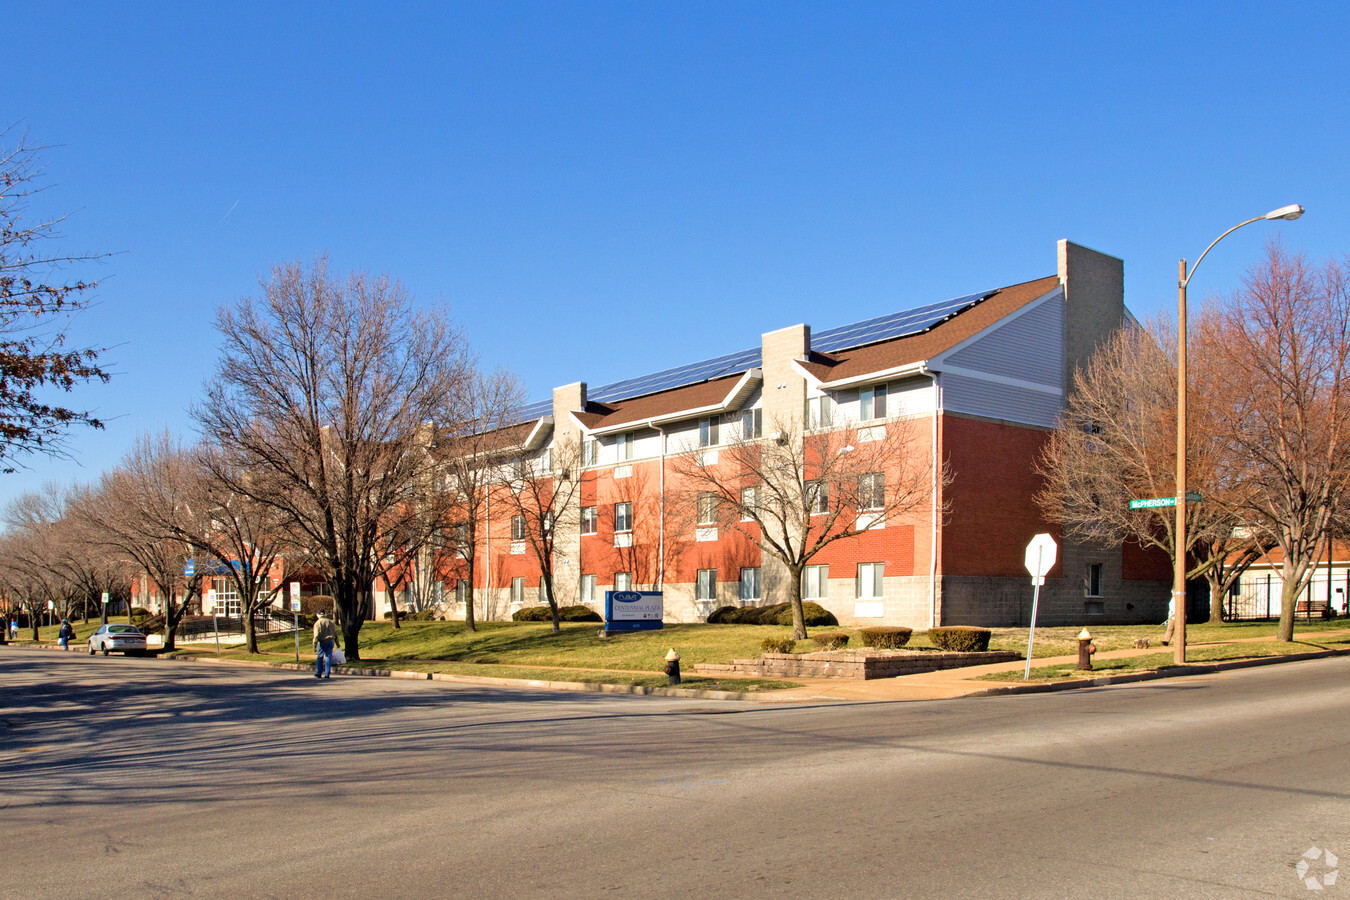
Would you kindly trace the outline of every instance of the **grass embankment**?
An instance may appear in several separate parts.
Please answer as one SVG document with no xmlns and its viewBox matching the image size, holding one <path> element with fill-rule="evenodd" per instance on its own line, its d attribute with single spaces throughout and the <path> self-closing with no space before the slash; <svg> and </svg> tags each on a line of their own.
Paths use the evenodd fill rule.
<svg viewBox="0 0 1350 900">
<path fill-rule="evenodd" d="M 1195 632 L 1210 626 L 1188 626 L 1187 666 L 1284 656 L 1327 650 L 1350 650 L 1350 633 L 1285 642 L 1273 641 L 1274 625 L 1263 624 L 1264 633 L 1257 635 L 1243 633 L 1252 625 L 1215 626 L 1216 636 L 1199 638 Z M 1162 647 L 1157 652 L 1103 659 L 1099 654 L 1105 650 L 1133 648 L 1132 640 L 1123 647 L 1104 645 L 1093 633 L 1099 652 L 1093 659 L 1093 670 L 1087 671 L 1077 670 L 1076 662 L 1032 667 L 1029 680 L 1033 682 L 1057 682 L 1153 672 L 1165 669 L 1180 669 L 1171 650 Z M 1023 682 L 1024 668 L 1013 671 L 997 672 L 978 676 L 975 680 L 998 682 Z M 1326 630 L 1346 627 L 1349 622 L 1326 622 Z M 1076 656 L 1078 643 L 1074 640 L 1072 652 Z"/>
</svg>

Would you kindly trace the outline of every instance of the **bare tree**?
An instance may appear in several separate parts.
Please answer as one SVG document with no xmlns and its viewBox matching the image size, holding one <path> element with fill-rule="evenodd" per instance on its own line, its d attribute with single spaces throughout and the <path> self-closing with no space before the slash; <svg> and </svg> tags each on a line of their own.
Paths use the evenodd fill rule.
<svg viewBox="0 0 1350 900">
<path fill-rule="evenodd" d="M 693 524 L 715 522 L 718 530 L 739 534 L 785 566 L 789 579 L 788 597 L 793 613 L 793 638 L 807 637 L 801 594 L 803 569 L 828 545 L 893 523 L 932 503 L 933 462 L 908 419 L 860 428 L 851 423 L 807 432 L 796 419 L 771 421 L 767 438 L 744 440 L 718 448 L 716 455 L 692 448 L 671 458 L 671 469 L 680 478 L 669 491 L 672 520 Z"/>
<path fill-rule="evenodd" d="M 486 521 L 489 499 L 496 483 L 493 466 L 511 445 L 511 433 L 528 426 L 512 427 L 522 400 L 522 391 L 514 377 L 502 369 L 488 374 L 474 374 L 451 399 L 454 406 L 439 418 L 442 423 L 450 423 L 438 442 L 437 453 L 441 456 L 445 490 L 458 503 L 456 552 L 463 558 L 466 571 L 465 628 L 471 632 L 476 630 L 475 586 L 481 525 Z"/>
<path fill-rule="evenodd" d="M 126 455 L 119 466 L 103 474 L 97 486 L 75 490 L 70 507 L 71 517 L 82 523 L 84 535 L 97 546 L 130 562 L 153 584 L 163 603 L 165 620 L 164 649 L 174 650 L 177 629 L 200 592 L 201 573 L 185 574 L 188 561 L 194 557 L 192 547 L 171 523 L 186 520 L 192 500 L 196 499 L 199 474 L 171 442 L 142 438 Z"/>
<path fill-rule="evenodd" d="M 554 632 L 560 632 L 559 606 L 555 576 L 556 540 L 559 534 L 576 534 L 579 528 L 579 508 L 575 502 L 581 483 L 581 443 L 575 434 L 555 438 L 552 447 L 541 454 L 533 454 L 521 449 L 509 463 L 496 467 L 500 496 L 517 524 L 513 525 L 512 540 L 526 542 L 540 567 L 544 599 L 550 608 Z"/>
<path fill-rule="evenodd" d="M 1174 511 L 1171 507 L 1130 509 L 1131 500 L 1175 496 L 1176 364 L 1164 348 L 1175 347 L 1175 325 L 1154 321 L 1145 329 L 1129 323 L 1101 344 L 1085 367 L 1076 372 L 1064 414 L 1037 462 L 1046 485 L 1035 498 L 1047 520 L 1061 524 L 1067 538 L 1090 543 L 1115 546 L 1127 540 L 1174 555 Z M 1259 554 L 1259 548 L 1239 530 L 1231 508 L 1231 470 L 1226 457 L 1230 447 L 1213 418 L 1211 377 L 1215 369 L 1200 357 L 1191 369 L 1187 459 L 1190 482 L 1203 494 L 1203 502 L 1187 505 L 1187 555 L 1193 561 L 1188 578 L 1205 577 L 1211 586 L 1211 619 L 1219 621 L 1225 590 Z M 1200 323 L 1213 319 L 1216 311 L 1207 308 L 1196 318 Z"/>
<path fill-rule="evenodd" d="M 1224 476 L 1236 486 L 1231 504 L 1235 514 L 1264 539 L 1283 551 L 1281 613 L 1277 639 L 1292 641 L 1295 609 L 1321 554 L 1350 477 L 1350 270 L 1345 261 L 1330 260 L 1316 267 L 1272 241 L 1263 261 L 1246 272 L 1243 289 L 1224 305 L 1223 314 L 1197 330 L 1197 343 L 1205 347 L 1215 381 L 1214 420 L 1228 443 L 1226 454 L 1232 469 Z"/>
<path fill-rule="evenodd" d="M 325 257 L 307 267 L 295 262 L 274 267 L 259 296 L 219 310 L 215 324 L 223 339 L 223 354 L 204 400 L 193 411 L 203 431 L 247 473 L 229 485 L 231 490 L 278 511 L 296 545 L 307 548 L 327 567 L 341 621 L 347 657 L 359 660 L 359 639 L 372 583 L 378 572 L 379 529 L 409 501 L 413 488 L 430 477 L 429 423 L 465 381 L 471 367 L 465 344 L 440 311 L 418 311 L 405 291 L 392 279 L 356 273 L 344 279 L 330 273 Z"/>
<path fill-rule="evenodd" d="M 88 305 L 87 297 L 97 283 L 61 278 L 62 269 L 98 258 L 49 252 L 45 243 L 57 237 L 61 219 L 24 220 L 31 198 L 42 189 L 42 147 L 32 146 L 22 133 L 11 147 L 0 146 L 0 467 L 0 471 L 14 472 L 16 457 L 33 453 L 62 456 L 67 430 L 79 424 L 102 429 L 102 422 L 89 411 L 78 410 L 44 399 L 50 391 L 67 392 L 90 381 L 107 382 L 109 374 L 98 365 L 100 347 L 68 348 L 68 327 L 73 315 Z M 0 132 L 0 141 L 10 136 L 9 129 Z"/>
</svg>

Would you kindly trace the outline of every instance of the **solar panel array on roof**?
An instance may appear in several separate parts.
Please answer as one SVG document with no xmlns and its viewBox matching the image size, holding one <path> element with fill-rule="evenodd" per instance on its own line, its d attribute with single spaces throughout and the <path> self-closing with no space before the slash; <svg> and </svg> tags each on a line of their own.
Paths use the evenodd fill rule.
<svg viewBox="0 0 1350 900">
<path fill-rule="evenodd" d="M 822 352 L 832 352 L 924 332 L 991 295 L 995 291 L 987 291 L 948 300 L 926 306 L 878 317 L 812 334 L 811 349 Z"/>
<path fill-rule="evenodd" d="M 811 349 L 820 352 L 834 352 L 925 332 L 995 293 L 992 289 L 819 332 L 812 335 Z M 588 392 L 588 399 L 598 402 L 625 400 L 686 386 L 745 371 L 761 365 L 761 348 L 755 348 L 601 386 Z M 521 409 L 521 422 L 552 414 L 552 401 L 541 401 Z"/>
<path fill-rule="evenodd" d="M 670 369 L 636 378 L 604 385 L 588 392 L 588 398 L 598 402 L 627 399 L 656 393 L 675 388 L 703 382 L 727 375 L 743 372 L 761 365 L 761 348 L 755 348 Z"/>
</svg>

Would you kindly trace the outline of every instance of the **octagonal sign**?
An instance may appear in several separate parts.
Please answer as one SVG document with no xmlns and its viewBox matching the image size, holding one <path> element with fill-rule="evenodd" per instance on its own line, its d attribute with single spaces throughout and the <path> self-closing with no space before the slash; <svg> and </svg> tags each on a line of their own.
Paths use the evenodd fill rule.
<svg viewBox="0 0 1350 900">
<path fill-rule="evenodd" d="M 1049 534 L 1037 534 L 1027 546 L 1025 558 L 1025 567 L 1038 584 L 1042 583 L 1045 575 L 1053 566 L 1057 557 L 1057 545 Z"/>
</svg>

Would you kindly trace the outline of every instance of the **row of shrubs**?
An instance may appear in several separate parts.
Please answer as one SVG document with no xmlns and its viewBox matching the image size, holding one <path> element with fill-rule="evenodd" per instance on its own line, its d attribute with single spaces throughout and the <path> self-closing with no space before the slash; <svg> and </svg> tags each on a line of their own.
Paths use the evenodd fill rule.
<svg viewBox="0 0 1350 900">
<path fill-rule="evenodd" d="M 744 624 L 792 626 L 792 612 L 790 603 L 780 603 L 775 605 L 760 607 L 747 607 L 723 606 L 712 612 L 707 619 L 708 624 Z M 802 606 L 806 626 L 814 627 L 839 626 L 838 620 L 832 613 L 814 602 L 804 602 Z"/>
<path fill-rule="evenodd" d="M 604 622 L 603 618 L 593 610 L 588 607 L 579 605 L 559 607 L 559 620 L 566 622 Z M 535 606 L 523 608 L 513 613 L 512 620 L 518 622 L 552 622 L 552 614 L 550 606 L 546 605 Z"/>
<path fill-rule="evenodd" d="M 948 626 L 927 630 L 928 639 L 935 646 L 943 650 L 955 652 L 983 652 L 988 650 L 991 633 L 989 629 L 964 626 Z M 861 629 L 860 636 L 863 646 L 878 649 L 899 649 L 905 646 L 912 635 L 912 629 L 899 626 L 875 626 Z M 822 650 L 845 649 L 851 637 L 844 632 L 821 632 L 811 636 L 812 641 Z M 767 637 L 760 643 L 763 652 L 792 653 L 797 643 L 791 638 Z M 790 616 L 788 622 L 779 624 L 791 624 Z"/>
</svg>

